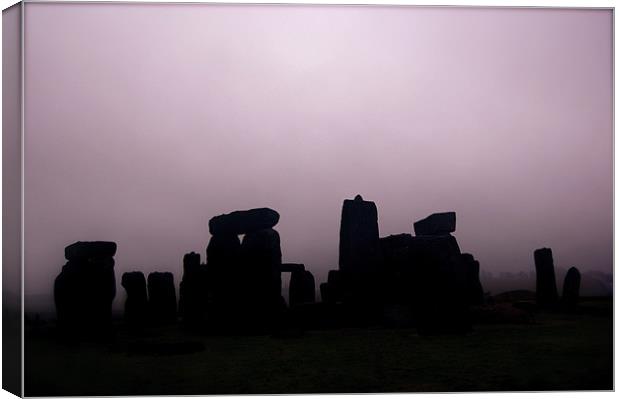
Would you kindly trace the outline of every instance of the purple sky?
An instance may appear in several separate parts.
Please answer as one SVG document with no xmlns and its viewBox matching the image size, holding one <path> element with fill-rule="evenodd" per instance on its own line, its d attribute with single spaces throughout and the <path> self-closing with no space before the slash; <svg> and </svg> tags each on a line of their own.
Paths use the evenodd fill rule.
<svg viewBox="0 0 620 399">
<path fill-rule="evenodd" d="M 53 281 L 64 263 L 63 247 L 77 240 L 115 240 L 119 246 L 116 258 L 117 282 L 125 270 L 170 270 L 180 280 L 182 255 L 192 250 L 203 254 L 209 238 L 208 218 L 238 209 L 268 206 L 278 211 L 284 261 L 305 263 L 321 282 L 329 269 L 337 268 L 339 221 L 342 201 L 359 193 L 377 203 L 381 236 L 412 231 L 412 222 L 437 211 L 457 211 L 456 236 L 463 251 L 474 253 L 484 271 L 532 270 L 534 248 L 551 246 L 557 266 L 612 271 L 612 13 L 604 10 L 583 10 L 302 6 L 96 4 L 26 4 L 26 9 L 25 294 L 50 301 Z M 118 304 L 125 295 L 119 284 Z"/>
</svg>

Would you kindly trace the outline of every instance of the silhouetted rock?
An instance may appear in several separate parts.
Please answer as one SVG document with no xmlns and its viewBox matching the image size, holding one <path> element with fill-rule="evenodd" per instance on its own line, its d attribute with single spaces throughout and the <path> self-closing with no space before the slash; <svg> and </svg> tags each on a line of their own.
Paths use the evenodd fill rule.
<svg viewBox="0 0 620 399">
<path fill-rule="evenodd" d="M 98 241 L 88 242 L 83 242 L 79 241 L 70 245 L 65 248 L 65 258 L 68 260 L 78 260 L 92 258 L 105 258 L 112 257 L 116 254 L 117 246 L 115 242 Z"/>
<path fill-rule="evenodd" d="M 462 262 L 460 250 L 456 239 L 448 234 L 440 236 L 431 236 L 427 235 L 413 237 L 409 248 L 412 267 L 411 289 L 413 298 L 413 306 L 418 331 L 422 334 L 453 333 L 462 333 L 468 331 L 471 326 L 468 314 L 467 287 L 467 274 Z"/>
<path fill-rule="evenodd" d="M 222 266 L 233 267 L 239 262 L 241 253 L 241 243 L 238 236 L 235 234 L 221 234 L 212 236 L 208 244 L 206 251 L 207 259 L 209 266 Z"/>
<path fill-rule="evenodd" d="M 581 275 L 578 269 L 572 266 L 568 271 L 565 277 L 564 281 L 562 297 L 563 303 L 567 310 L 574 310 L 576 307 L 579 299 L 579 295 L 581 279 Z"/>
<path fill-rule="evenodd" d="M 456 228 L 456 212 L 446 212 L 444 213 L 435 213 L 425 218 L 414 223 L 414 229 L 416 236 L 424 236 L 429 235 L 433 236 L 440 235 L 445 235 L 454 232 Z"/>
<path fill-rule="evenodd" d="M 292 271 L 289 288 L 289 302 L 290 306 L 293 306 L 304 303 L 315 303 L 315 281 L 313 275 L 308 270 Z"/>
<path fill-rule="evenodd" d="M 281 294 L 281 259 L 280 238 L 277 231 L 269 228 L 248 233 L 244 237 L 241 245 L 242 261 L 243 267 L 239 276 L 239 283 L 249 318 L 254 326 L 261 328 L 271 326 L 277 313 L 282 310 L 282 306 L 287 307 Z"/>
<path fill-rule="evenodd" d="M 536 272 L 536 301 L 539 306 L 544 306 L 551 305 L 557 302 L 558 297 L 555 277 L 553 257 L 551 249 L 547 248 L 542 248 L 534 251 L 534 256 Z"/>
<path fill-rule="evenodd" d="M 231 213 L 217 216 L 212 218 L 209 222 L 209 230 L 212 235 L 236 234 L 235 235 L 245 234 L 265 229 L 270 229 L 278 223 L 279 219 L 279 214 L 275 210 L 268 208 L 258 208 L 242 211 L 235 211 Z"/>
<path fill-rule="evenodd" d="M 280 271 L 283 272 L 292 272 L 290 273 L 304 271 L 306 267 L 302 264 L 284 263 L 281 266 Z"/>
<path fill-rule="evenodd" d="M 116 293 L 116 287 L 114 271 L 114 261 L 112 257 L 116 249 L 116 244 L 112 242 L 97 242 L 93 243 L 77 242 L 65 248 L 65 255 L 69 260 L 55 280 L 54 285 L 54 297 L 57 311 L 58 325 L 66 336 L 70 335 L 75 337 L 96 336 L 102 336 L 110 332 L 111 324 L 111 310 L 112 302 Z"/>
<path fill-rule="evenodd" d="M 122 274 L 121 285 L 125 288 L 127 296 L 125 303 L 125 320 L 132 325 L 139 325 L 144 323 L 148 316 L 148 304 L 146 280 L 143 273 L 138 271 L 128 272 Z"/>
<path fill-rule="evenodd" d="M 153 272 L 148 275 L 148 288 L 149 304 L 151 319 L 156 322 L 172 322 L 176 321 L 176 296 L 174 284 L 174 279 L 172 273 L 168 272 Z"/>
<path fill-rule="evenodd" d="M 354 200 L 344 200 L 342 211 L 340 230 L 339 255 L 339 269 L 342 271 L 349 271 L 353 273 L 366 273 L 376 271 L 379 267 L 381 263 L 381 251 L 379 243 L 379 238 L 377 208 L 374 202 L 368 201 L 364 201 L 360 195 L 357 195 Z"/>
<path fill-rule="evenodd" d="M 484 301 L 484 294 L 482 286 L 480 282 L 479 273 L 480 268 L 479 263 L 471 254 L 461 254 L 461 260 L 466 270 L 467 287 L 466 288 L 467 292 L 466 294 L 468 303 L 471 305 L 481 305 Z"/>
<path fill-rule="evenodd" d="M 380 238 L 380 244 L 384 265 L 391 270 L 409 267 L 409 246 L 413 237 L 409 234 L 399 234 Z"/>
<path fill-rule="evenodd" d="M 332 302 L 341 302 L 344 297 L 344 286 L 341 271 L 337 270 L 330 270 L 328 273 L 328 278 L 327 285 L 328 283 L 329 300 Z"/>
<path fill-rule="evenodd" d="M 204 321 L 208 303 L 209 289 L 207 270 L 206 265 L 200 263 L 200 255 L 194 252 L 183 255 L 183 276 L 179 286 L 179 312 L 184 322 L 191 323 L 196 323 Z"/>
</svg>

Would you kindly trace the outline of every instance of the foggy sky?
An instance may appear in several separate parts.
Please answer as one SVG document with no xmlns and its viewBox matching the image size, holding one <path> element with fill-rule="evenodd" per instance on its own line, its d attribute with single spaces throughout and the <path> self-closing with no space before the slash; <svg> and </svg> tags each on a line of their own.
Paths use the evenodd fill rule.
<svg viewBox="0 0 620 399">
<path fill-rule="evenodd" d="M 380 236 L 413 231 L 412 222 L 437 211 L 457 211 L 457 238 L 463 251 L 473 253 L 486 271 L 533 270 L 533 249 L 551 246 L 557 266 L 612 272 L 612 13 L 606 10 L 581 10 L 322 6 L 86 4 L 26 4 L 25 212 L 25 295 L 51 301 L 53 281 L 64 263 L 63 247 L 77 240 L 110 240 L 118 242 L 116 265 L 117 284 L 123 271 L 173 271 L 178 285 L 184 252 L 206 252 L 209 217 L 235 210 L 267 206 L 279 211 L 283 261 L 304 263 L 321 283 L 329 270 L 337 268 L 341 202 L 358 194 L 378 204 Z M 119 283 L 116 303 L 125 296 Z"/>
</svg>

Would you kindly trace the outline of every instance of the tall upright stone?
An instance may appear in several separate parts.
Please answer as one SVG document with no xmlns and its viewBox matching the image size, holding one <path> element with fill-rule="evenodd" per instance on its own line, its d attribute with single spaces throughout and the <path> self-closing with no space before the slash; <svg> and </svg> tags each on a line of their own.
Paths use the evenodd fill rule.
<svg viewBox="0 0 620 399">
<path fill-rule="evenodd" d="M 173 274 L 169 272 L 153 272 L 148 275 L 147 284 L 148 282 L 149 305 L 151 320 L 155 322 L 175 322 L 177 313 L 176 295 L 175 291 Z"/>
<path fill-rule="evenodd" d="M 144 324 L 148 317 L 148 302 L 146 280 L 143 273 L 139 271 L 129 272 L 123 273 L 121 283 L 125 290 L 127 295 L 125 303 L 125 319 L 127 323 L 133 326 L 138 326 Z"/>
<path fill-rule="evenodd" d="M 280 245 L 280 236 L 276 230 L 270 228 L 245 234 L 241 248 L 244 267 L 244 272 L 255 289 L 251 290 L 259 296 L 254 300 L 261 300 L 269 298 L 269 301 L 281 296 L 281 278 L 280 273 L 282 256 Z"/>
<path fill-rule="evenodd" d="M 546 306 L 555 304 L 557 302 L 558 296 L 556 284 L 553 257 L 551 248 L 541 248 L 534 251 L 534 255 L 536 274 L 536 301 L 539 306 Z"/>
<path fill-rule="evenodd" d="M 339 269 L 345 273 L 363 273 L 374 272 L 380 267 L 381 261 L 381 250 L 379 242 L 378 217 L 375 203 L 371 201 L 365 201 L 359 194 L 352 200 L 344 200 L 341 217 L 339 251 Z"/>
<path fill-rule="evenodd" d="M 564 305 L 567 310 L 575 310 L 576 307 L 579 300 L 580 292 L 580 288 L 581 276 L 579 271 L 576 267 L 571 267 L 567 272 L 564 280 L 562 296 L 562 300 Z"/>
<path fill-rule="evenodd" d="M 96 242 L 77 242 L 65 247 L 65 256 L 68 261 L 54 282 L 54 295 L 59 326 L 65 333 L 77 337 L 107 334 L 111 327 L 111 314 L 112 302 L 116 293 L 116 286 L 114 270 L 114 257 L 116 250 L 116 244 L 112 242 L 94 241 Z"/>
</svg>

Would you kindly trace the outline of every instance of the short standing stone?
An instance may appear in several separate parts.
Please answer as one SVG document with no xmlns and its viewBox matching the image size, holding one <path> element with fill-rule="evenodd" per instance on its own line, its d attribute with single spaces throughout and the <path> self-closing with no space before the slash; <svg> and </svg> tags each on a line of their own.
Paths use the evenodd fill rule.
<svg viewBox="0 0 620 399">
<path fill-rule="evenodd" d="M 391 270 L 403 269 L 409 267 L 409 246 L 412 240 L 412 236 L 409 234 L 399 234 L 380 238 L 380 245 L 382 253 L 384 265 Z"/>
<path fill-rule="evenodd" d="M 534 251 L 534 256 L 536 272 L 536 301 L 538 305 L 545 306 L 553 304 L 557 301 L 558 297 L 555 276 L 552 252 L 550 248 L 542 248 Z"/>
<path fill-rule="evenodd" d="M 133 324 L 140 324 L 144 322 L 148 315 L 148 303 L 146 281 L 143 273 L 138 271 L 127 272 L 122 275 L 121 285 L 125 288 L 127 295 L 125 305 L 125 318 L 128 323 Z"/>
<path fill-rule="evenodd" d="M 571 267 L 568 271 L 565 277 L 564 281 L 562 298 L 565 306 L 570 310 L 574 310 L 578 302 L 579 298 L 580 287 L 581 277 L 579 270 L 575 267 Z"/>
<path fill-rule="evenodd" d="M 217 216 L 212 218 L 209 222 L 209 230 L 212 235 L 231 234 L 240 235 L 274 227 L 279 222 L 279 214 L 275 210 L 268 208 L 257 208 L 243 211 L 235 211 L 231 213 Z"/>
<path fill-rule="evenodd" d="M 456 212 L 446 212 L 444 213 L 435 213 L 425 218 L 414 223 L 414 229 L 416 236 L 437 235 L 443 235 L 451 233 L 456 230 Z"/>
<path fill-rule="evenodd" d="M 185 322 L 196 322 L 201 321 L 202 316 L 206 313 L 207 301 L 209 290 L 206 265 L 200 263 L 200 254 L 192 252 L 184 255 L 183 260 L 183 276 L 179 286 L 179 313 Z"/>
<path fill-rule="evenodd" d="M 313 275 L 308 270 L 303 270 L 301 271 L 296 271 L 292 272 L 290 281 L 289 292 L 289 304 L 293 306 L 304 303 L 315 303 L 315 281 Z"/>
<path fill-rule="evenodd" d="M 467 300 L 470 305 L 481 305 L 484 300 L 484 295 L 482 286 L 479 277 L 479 272 L 480 266 L 478 261 L 474 259 L 473 255 L 469 254 L 462 254 L 461 259 L 462 263 L 466 270 L 466 290 Z"/>
<path fill-rule="evenodd" d="M 152 320 L 159 322 L 172 322 L 176 321 L 176 298 L 173 275 L 169 272 L 151 272 L 148 277 L 148 283 L 149 305 Z"/>
</svg>

